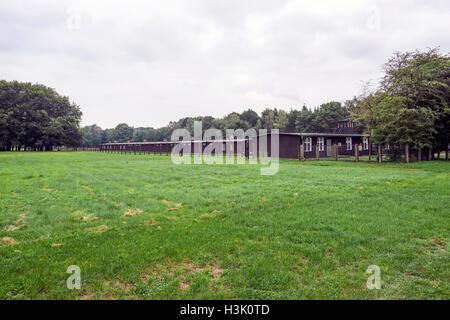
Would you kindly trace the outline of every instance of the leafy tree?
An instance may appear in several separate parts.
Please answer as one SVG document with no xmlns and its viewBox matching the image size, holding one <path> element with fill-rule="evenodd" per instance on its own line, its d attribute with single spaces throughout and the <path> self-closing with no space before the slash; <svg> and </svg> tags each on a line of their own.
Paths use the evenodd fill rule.
<svg viewBox="0 0 450 320">
<path fill-rule="evenodd" d="M 275 128 L 280 130 L 281 132 L 285 132 L 288 125 L 288 114 L 283 110 L 279 110 L 278 112 L 274 126 Z"/>
<path fill-rule="evenodd" d="M 385 95 L 379 104 L 379 109 L 377 113 L 377 124 L 374 137 L 377 143 L 400 143 L 419 148 L 427 146 L 431 146 L 433 136 L 436 132 L 433 126 L 434 118 L 432 110 L 423 107 L 411 108 L 406 108 L 407 98 L 393 95 Z"/>
<path fill-rule="evenodd" d="M 54 89 L 38 84 L 24 83 L 16 81 L 9 82 L 1 79 L 0 84 L 0 122 L 3 126 L 0 130 L 0 143 L 2 148 L 8 150 L 14 145 L 18 145 L 43 149 L 48 150 L 57 145 L 76 146 L 80 144 L 82 137 L 79 125 L 82 114 L 78 106 L 70 102 L 68 97 L 61 96 Z"/>
<path fill-rule="evenodd" d="M 266 128 L 264 129 L 270 130 L 274 129 L 275 124 L 278 112 L 277 108 L 273 109 L 266 108 L 262 113 L 261 116 L 259 124 L 261 128 Z"/>
<path fill-rule="evenodd" d="M 102 128 L 95 124 L 90 126 L 86 126 L 82 128 L 83 136 L 83 145 L 86 146 L 95 146 L 99 144 L 103 143 L 103 132 Z"/>
<path fill-rule="evenodd" d="M 351 118 L 355 123 L 358 128 L 368 137 L 370 142 L 373 142 L 373 138 L 374 130 L 376 127 L 376 121 L 378 113 L 379 108 L 379 104 L 383 97 L 383 93 L 375 91 L 372 84 L 369 81 L 363 84 L 362 91 L 360 95 L 346 102 L 346 106 L 350 112 Z M 371 158 L 371 148 L 369 148 L 369 161 Z"/>
<path fill-rule="evenodd" d="M 449 126 L 448 119 L 449 109 L 450 63 L 449 56 L 439 54 L 439 49 L 430 49 L 425 52 L 414 51 L 416 52 L 395 53 L 384 66 L 385 75 L 381 83 L 381 88 L 385 94 L 384 99 L 380 103 L 382 107 L 380 110 L 378 130 L 380 137 L 385 128 L 393 128 L 389 139 L 405 144 L 406 150 L 406 160 L 409 161 L 409 146 L 420 149 L 424 147 L 432 148 L 449 142 L 448 137 Z"/>
<path fill-rule="evenodd" d="M 296 131 L 299 132 L 312 132 L 316 131 L 313 127 L 313 123 L 314 115 L 312 111 L 305 106 L 303 106 L 301 111 L 299 112 L 295 122 Z"/>
<path fill-rule="evenodd" d="M 300 112 L 299 110 L 291 109 L 287 114 L 287 121 L 286 125 L 284 129 L 287 132 L 295 132 L 297 131 L 296 126 L 296 121 L 300 114 Z"/>
<path fill-rule="evenodd" d="M 339 102 L 332 102 L 334 101 L 322 104 L 319 108 L 315 110 L 314 114 L 313 123 L 312 122 L 313 127 L 316 132 L 328 132 L 336 128 L 337 121 L 348 118 L 350 115 L 349 111 Z"/>
<path fill-rule="evenodd" d="M 235 112 L 229 114 L 223 119 L 223 123 L 224 127 L 220 129 L 240 129 L 247 130 L 250 126 L 250 124 L 246 121 L 242 120 L 239 114 Z"/>
<path fill-rule="evenodd" d="M 102 143 L 106 143 L 111 142 L 113 141 L 113 137 L 114 129 L 112 128 L 108 129 L 105 129 L 102 133 Z"/>
<path fill-rule="evenodd" d="M 241 120 L 247 122 L 249 125 L 249 127 L 256 127 L 256 126 L 258 122 L 259 118 L 258 114 L 254 111 L 250 109 L 248 109 L 241 114 L 240 117 Z"/>
<path fill-rule="evenodd" d="M 117 125 L 114 129 L 112 136 L 114 141 L 120 142 L 124 142 L 131 141 L 133 137 L 134 129 L 127 124 L 126 123 L 122 123 Z"/>
</svg>

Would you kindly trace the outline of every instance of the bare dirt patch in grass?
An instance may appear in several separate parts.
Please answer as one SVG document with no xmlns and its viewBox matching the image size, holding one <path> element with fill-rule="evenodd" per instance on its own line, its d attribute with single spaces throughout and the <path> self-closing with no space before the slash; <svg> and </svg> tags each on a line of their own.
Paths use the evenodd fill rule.
<svg viewBox="0 0 450 320">
<path fill-rule="evenodd" d="M 136 284 L 131 282 L 125 282 L 119 279 L 117 279 L 113 281 L 105 281 L 104 284 L 105 287 L 109 287 L 115 289 L 117 289 L 121 291 L 127 292 L 129 291 L 136 286 Z"/>
<path fill-rule="evenodd" d="M 190 286 L 190 282 L 188 281 L 180 281 L 179 286 L 180 291 L 185 291 L 189 290 Z"/>
<path fill-rule="evenodd" d="M 168 212 L 177 210 L 181 208 L 182 207 L 182 203 L 175 203 L 171 201 L 165 200 L 160 200 L 160 202 L 169 207 L 167 210 Z"/>
<path fill-rule="evenodd" d="M 199 272 L 203 272 L 207 270 L 209 270 L 211 275 L 214 280 L 219 280 L 222 276 L 224 270 L 225 269 L 221 268 L 217 263 L 213 265 L 209 265 L 209 264 L 203 267 L 200 267 L 194 268 L 194 271 Z"/>
<path fill-rule="evenodd" d="M 87 222 L 96 221 L 100 219 L 98 217 L 84 216 L 83 216 L 82 220 L 83 222 Z"/>
<path fill-rule="evenodd" d="M 224 269 L 220 267 L 217 261 L 213 264 L 207 264 L 203 266 L 195 266 L 191 261 L 187 260 L 180 262 L 175 263 L 169 260 L 164 264 L 159 264 L 153 265 L 145 269 L 141 276 L 142 280 L 146 282 L 150 279 L 161 278 L 166 277 L 177 278 L 179 285 L 179 291 L 185 291 L 189 290 L 191 284 L 187 277 L 195 273 L 207 272 L 211 276 L 211 280 L 215 282 L 221 279 Z"/>
<path fill-rule="evenodd" d="M 97 233 L 105 231 L 108 229 L 108 226 L 104 225 L 100 225 L 100 226 L 96 228 L 96 231 Z"/>
<path fill-rule="evenodd" d="M 125 216 L 134 216 L 142 214 L 144 212 L 140 209 L 136 208 L 137 209 L 129 209 L 122 215 Z"/>
<path fill-rule="evenodd" d="M 182 203 L 178 203 L 174 205 L 176 206 L 174 207 L 168 208 L 167 211 L 174 211 L 180 209 L 182 207 Z"/>
<path fill-rule="evenodd" d="M 92 289 L 90 289 L 84 292 L 80 295 L 78 296 L 78 300 L 92 300 L 94 299 L 94 295 L 92 291 Z"/>
<path fill-rule="evenodd" d="M 17 226 L 13 225 L 8 225 L 3 228 L 4 231 L 16 231 L 24 228 L 27 225 L 21 225 Z"/>
<path fill-rule="evenodd" d="M 448 241 L 448 239 L 444 238 L 431 238 L 427 241 L 430 241 L 435 247 L 439 252 L 445 252 L 446 250 L 446 248 L 445 247 Z"/>
<path fill-rule="evenodd" d="M 101 233 L 106 231 L 110 228 L 106 225 L 101 225 L 95 228 L 86 228 L 84 231 L 87 233 L 92 232 L 97 233 Z"/>
<path fill-rule="evenodd" d="M 147 225 L 156 225 L 157 223 L 157 221 L 153 219 L 149 219 L 151 220 L 146 220 L 143 222 Z"/>
<path fill-rule="evenodd" d="M 200 215 L 201 218 L 209 218 L 214 217 L 218 215 L 222 214 L 223 211 L 219 210 L 213 210 L 212 212 Z"/>
<path fill-rule="evenodd" d="M 0 241 L 1 244 L 6 245 L 13 245 L 17 243 L 17 242 L 14 238 L 8 237 L 3 237 Z"/>
</svg>

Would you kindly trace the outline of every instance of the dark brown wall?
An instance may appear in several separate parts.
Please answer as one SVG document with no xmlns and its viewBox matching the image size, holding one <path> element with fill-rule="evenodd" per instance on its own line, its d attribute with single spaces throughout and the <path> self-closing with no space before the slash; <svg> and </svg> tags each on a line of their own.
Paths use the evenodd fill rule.
<svg viewBox="0 0 450 320">
<path fill-rule="evenodd" d="M 108 144 L 100 145 L 99 148 L 101 151 L 112 152 L 134 152 L 157 153 L 166 154 L 170 153 L 177 142 L 163 142 L 165 143 L 119 144 Z M 302 142 L 302 137 L 298 135 L 279 134 L 279 158 L 299 159 L 300 147 Z M 329 143 L 334 144 L 342 144 L 338 148 L 340 156 L 354 156 L 354 150 L 355 144 L 362 144 L 362 137 L 352 137 L 352 150 L 346 150 L 346 137 L 328 137 L 324 136 L 324 150 L 319 152 L 321 158 L 327 157 L 327 150 Z M 257 139 L 259 156 L 271 156 L 271 134 L 267 134 L 267 150 L 260 150 L 261 135 L 252 139 Z M 316 151 L 318 136 L 312 137 L 312 151 L 305 151 L 304 155 L 306 159 L 316 158 Z M 200 145 L 202 152 L 210 142 L 191 142 L 191 153 L 194 154 L 194 144 Z M 245 141 L 245 156 L 249 156 L 249 141 Z M 233 149 L 235 155 L 238 150 L 238 142 L 234 142 Z M 227 143 L 223 142 L 223 152 L 226 154 Z M 361 150 L 360 155 L 368 155 L 368 150 Z M 303 138 L 304 143 L 305 137 Z"/>
</svg>

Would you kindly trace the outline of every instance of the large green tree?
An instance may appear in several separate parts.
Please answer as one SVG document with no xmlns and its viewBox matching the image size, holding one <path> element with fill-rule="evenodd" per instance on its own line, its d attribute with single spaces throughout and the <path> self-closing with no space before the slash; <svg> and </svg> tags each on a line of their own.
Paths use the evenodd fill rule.
<svg viewBox="0 0 450 320">
<path fill-rule="evenodd" d="M 449 56 L 440 54 L 438 49 L 430 49 L 424 52 L 414 51 L 416 52 L 395 53 L 384 66 L 384 74 L 378 91 L 360 95 L 356 100 L 355 107 L 351 109 L 353 118 L 373 133 L 373 139 L 377 144 L 387 143 L 401 144 L 405 150 L 405 160 L 409 162 L 410 149 L 417 149 L 420 157 L 422 148 L 446 148 L 449 141 L 449 116 L 450 112 L 448 104 L 450 96 L 450 63 Z"/>
<path fill-rule="evenodd" d="M 81 119 L 82 114 L 78 106 L 71 102 L 68 97 L 62 96 L 53 89 L 45 86 L 44 85 L 1 80 L 0 83 L 0 148 L 8 150 L 13 146 L 20 146 L 51 149 L 54 146 L 76 146 L 81 143 L 82 135 L 79 124 Z"/>
<path fill-rule="evenodd" d="M 450 78 L 450 63 L 449 56 L 440 54 L 438 49 L 430 49 L 425 52 L 414 51 L 416 52 L 395 53 L 384 66 L 385 75 L 380 86 L 386 95 L 381 103 L 378 131 L 381 137 L 384 128 L 396 128 L 390 135 L 390 139 L 405 144 L 406 150 L 406 160 L 409 160 L 409 146 L 419 149 L 424 147 L 433 148 L 440 144 L 448 144 L 448 126 Z"/>
</svg>

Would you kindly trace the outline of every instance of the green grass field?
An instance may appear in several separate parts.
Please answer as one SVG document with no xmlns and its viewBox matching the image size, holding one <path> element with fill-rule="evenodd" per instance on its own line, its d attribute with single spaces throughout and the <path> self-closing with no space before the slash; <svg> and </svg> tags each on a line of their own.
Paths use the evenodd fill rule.
<svg viewBox="0 0 450 320">
<path fill-rule="evenodd" d="M 129 155 L 77 152 L 29 153 L 0 153 L 0 299 L 329 299 L 450 299 L 450 162 L 439 161 L 404 164 L 332 161 L 282 161 L 278 175 L 261 177 L 258 165 L 173 165 L 168 156 Z M 77 290 L 66 289 L 67 269 L 71 264 L 81 267 L 82 288 Z M 381 269 L 381 290 L 368 290 L 366 286 L 368 265 L 378 265 Z"/>
</svg>

